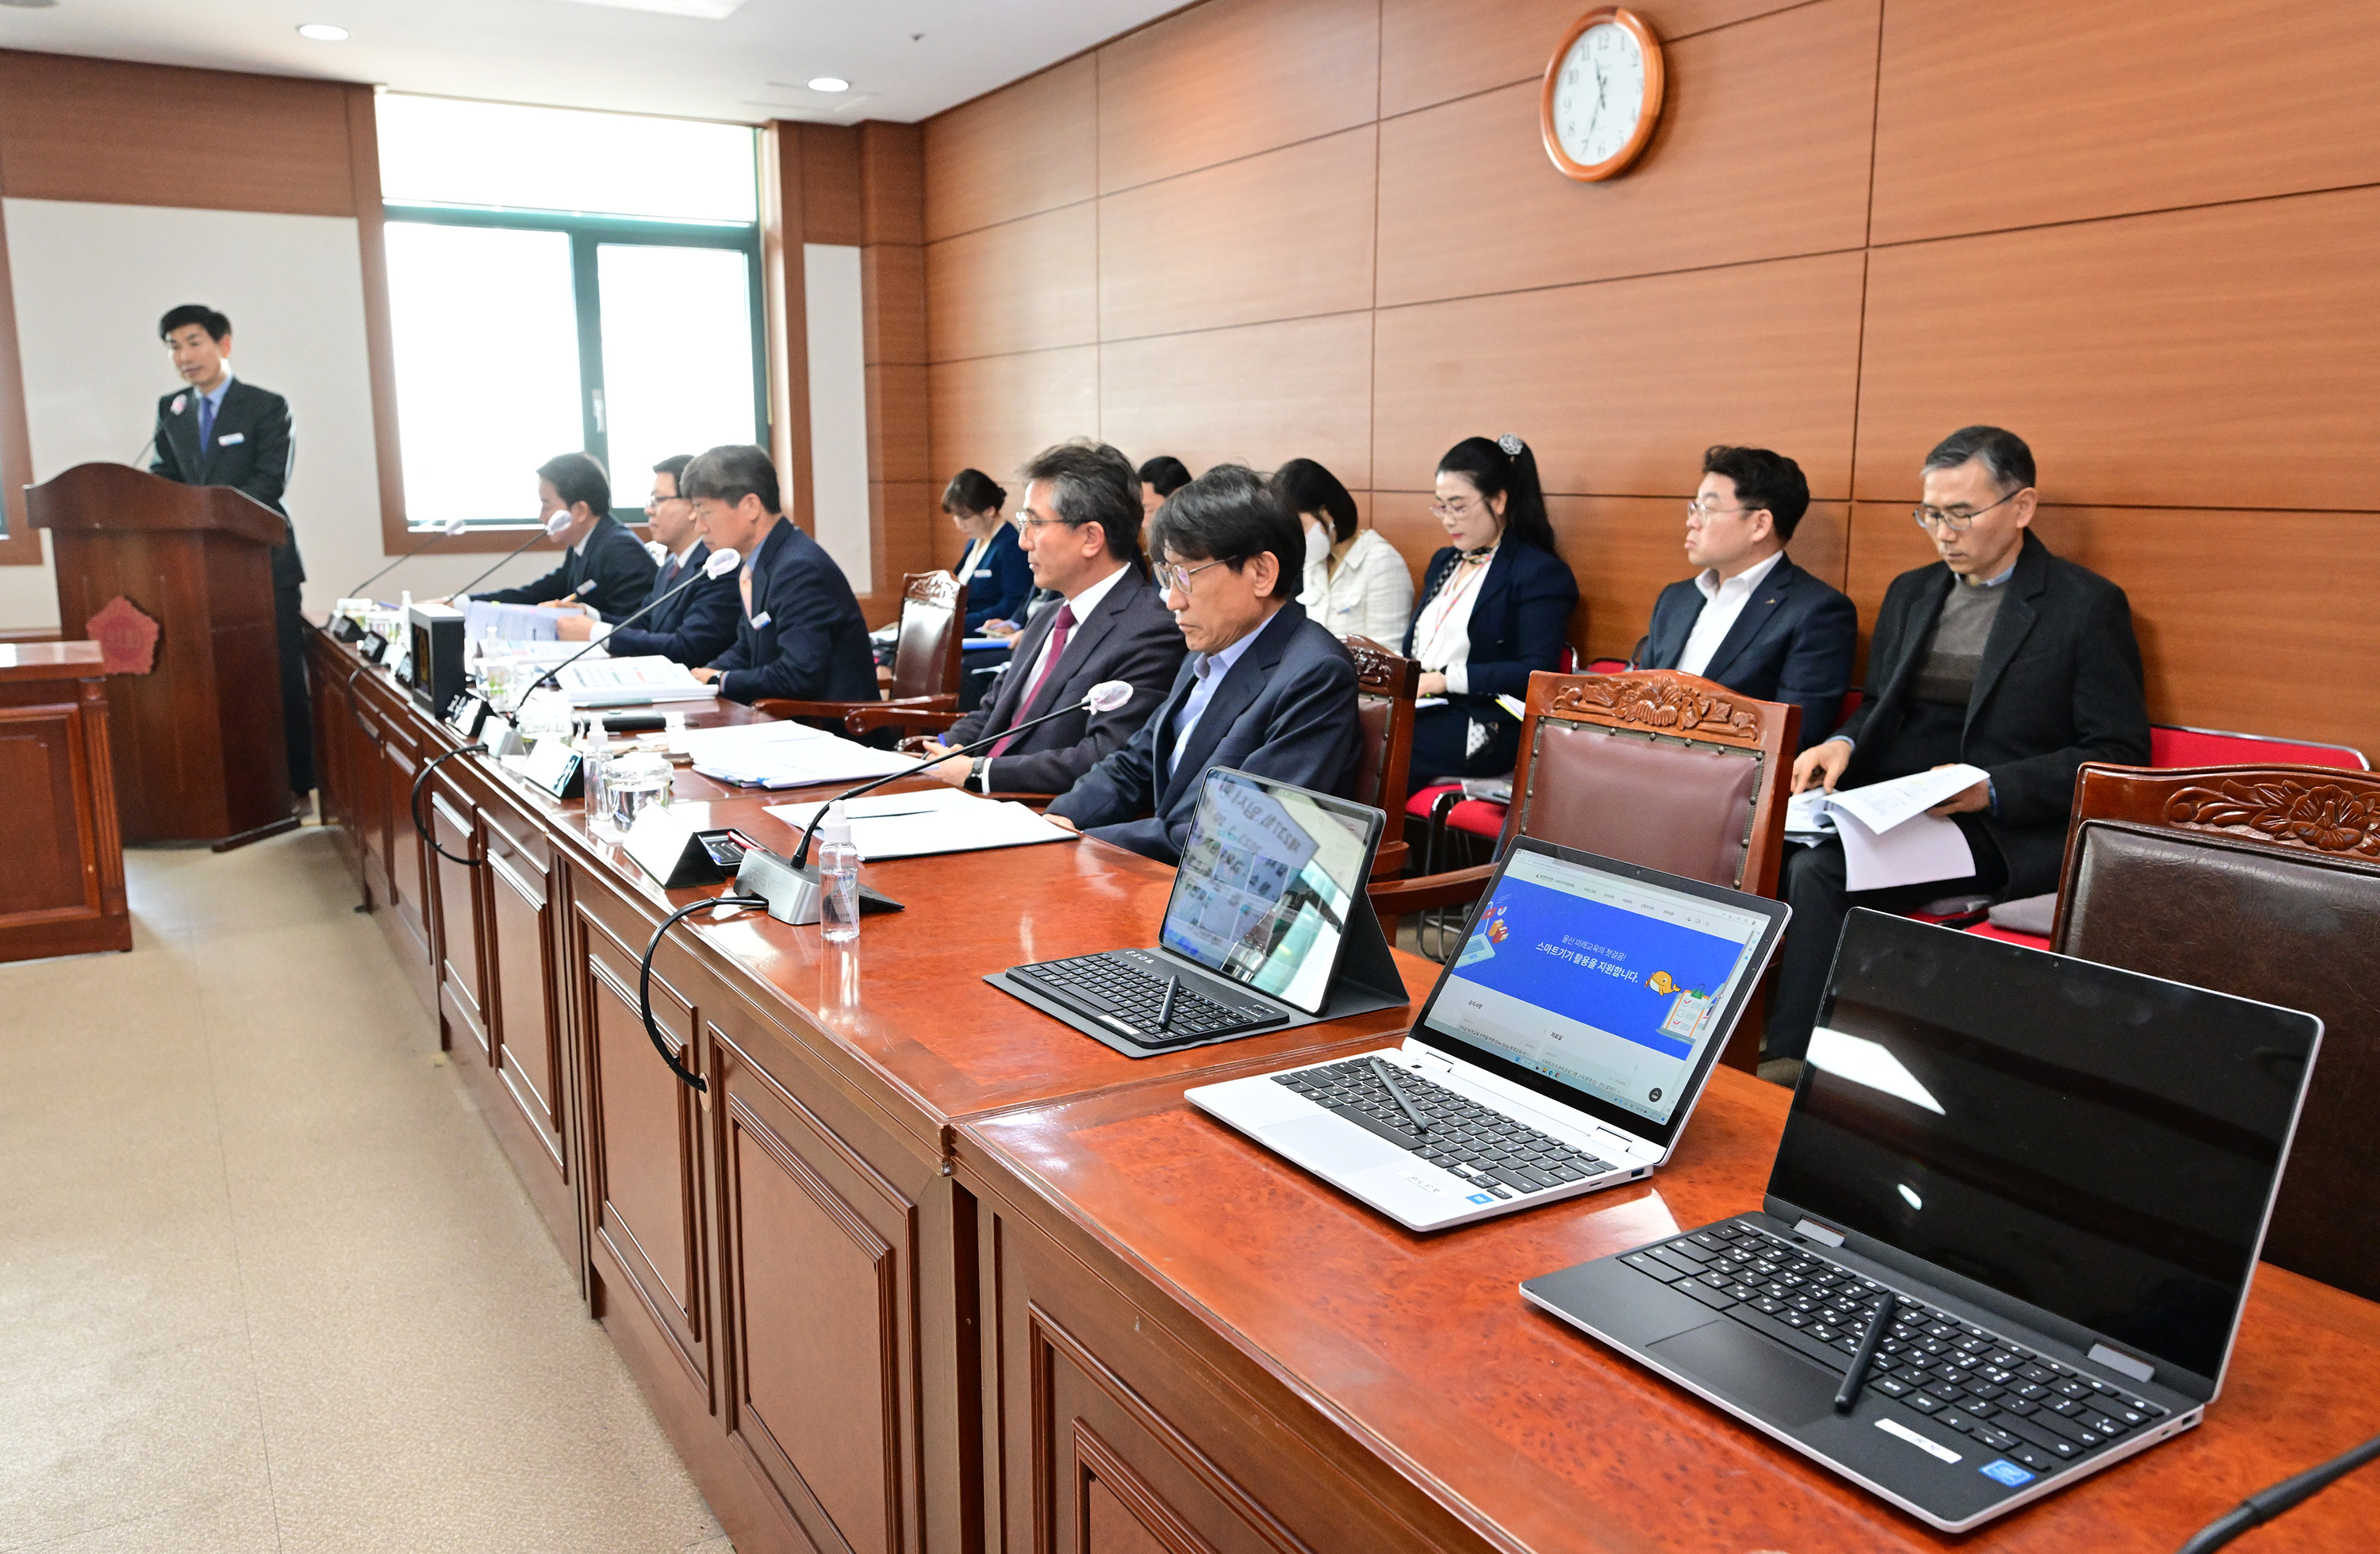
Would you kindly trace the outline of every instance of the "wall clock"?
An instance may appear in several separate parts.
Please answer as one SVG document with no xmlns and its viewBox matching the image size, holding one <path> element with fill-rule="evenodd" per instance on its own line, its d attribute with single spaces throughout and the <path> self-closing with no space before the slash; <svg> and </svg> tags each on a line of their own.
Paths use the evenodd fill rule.
<svg viewBox="0 0 2380 1554">
<path fill-rule="evenodd" d="M 1606 6 L 1588 12 L 1571 26 L 1556 48 L 1544 76 L 1540 111 L 1543 143 L 1555 166 L 1572 180 L 1597 181 L 1612 177 L 1629 166 L 1647 144 L 1662 107 L 1666 73 L 1659 42 L 1645 21 L 1628 9 Z"/>
</svg>

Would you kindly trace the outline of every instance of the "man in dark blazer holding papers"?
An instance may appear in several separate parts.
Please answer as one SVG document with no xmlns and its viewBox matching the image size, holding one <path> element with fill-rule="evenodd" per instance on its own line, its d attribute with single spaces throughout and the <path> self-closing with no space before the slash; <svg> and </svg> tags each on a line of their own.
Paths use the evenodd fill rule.
<svg viewBox="0 0 2380 1554">
<path fill-rule="evenodd" d="M 600 461 L 584 453 L 565 453 L 538 467 L 540 523 L 566 510 L 573 520 L 560 536 L 567 547 L 560 565 L 543 577 L 525 585 L 476 594 L 472 597 L 497 603 L 540 604 L 574 599 L 605 622 L 617 623 L 646 602 L 658 566 L 637 536 L 611 515 L 611 483 Z"/>
<path fill-rule="evenodd" d="M 294 465 L 293 420 L 286 398 L 235 377 L 231 370 L 232 329 L 228 317 L 204 305 L 184 305 L 164 315 L 159 331 L 188 389 L 159 399 L 151 473 L 185 484 L 230 486 L 288 519 L 283 499 Z M 280 684 L 291 789 L 299 802 L 314 786 L 310 708 L 303 661 L 302 562 L 291 527 L 270 552 Z"/>
<path fill-rule="evenodd" d="M 682 483 L 711 547 L 735 550 L 744 559 L 737 584 L 743 608 L 735 642 L 710 665 L 692 671 L 698 680 L 718 682 L 722 697 L 747 704 L 758 699 L 873 700 L 879 695 L 866 623 L 846 578 L 832 556 L 782 514 L 777 474 L 767 455 L 755 445 L 722 445 L 698 456 L 686 469 Z"/>
<path fill-rule="evenodd" d="M 1242 466 L 1220 466 L 1172 494 L 1149 525 L 1158 578 L 1190 651 L 1165 699 L 1124 747 L 1103 759 L 1048 807 L 1050 819 L 1161 861 L 1177 864 L 1192 826 L 1205 771 L 1215 766 L 1233 767 L 1331 795 L 1349 797 L 1361 747 L 1355 670 L 1344 648 L 1294 601 L 1303 579 L 1304 534 L 1262 478 Z"/>
<path fill-rule="evenodd" d="M 1667 587 L 1658 598 L 1633 667 L 1673 670 L 1706 677 L 1746 698 L 1795 704 L 1801 710 L 1799 747 L 1814 745 L 1834 732 L 1852 672 L 1857 629 L 1856 609 L 1842 592 L 1793 565 L 1785 549 L 1810 504 L 1806 480 L 1794 461 L 1767 449 L 1717 445 L 1706 451 L 1701 485 L 1689 507 L 1685 551 L 1689 562 L 1704 569 L 1697 577 Z"/>
<path fill-rule="evenodd" d="M 1922 470 L 1924 499 L 1914 513 L 1943 560 L 1898 577 L 1888 589 L 1872 636 L 1864 702 L 1837 735 L 1797 758 L 1794 788 L 1849 789 L 1965 761 L 1987 776 L 1931 811 L 1957 820 L 1975 858 L 1973 875 L 1849 895 L 1840 843 L 1794 848 L 1787 859 L 1779 893 L 1793 908 L 1766 1029 L 1767 1057 L 1803 1057 L 1850 904 L 1903 911 L 1935 899 L 1973 894 L 2021 897 L 2056 890 L 2077 770 L 2085 760 L 2143 765 L 2151 752 L 2141 661 L 2125 595 L 2115 584 L 2054 554 L 2028 530 L 2037 503 L 2031 450 L 2011 432 L 1979 425 L 1953 433 L 1928 455 Z"/>
<path fill-rule="evenodd" d="M 1026 466 L 1024 504 L 1016 527 L 1035 582 L 1058 595 L 1058 602 L 1033 614 L 1016 636 L 1011 663 L 987 701 L 938 738 L 943 747 L 961 747 L 1037 716 L 1080 702 L 1095 684 L 1121 680 L 1134 686 L 1134 700 L 1108 714 L 1074 711 L 1016 735 L 979 757 L 949 760 L 929 771 L 944 780 L 980 792 L 1062 794 L 1094 765 L 1125 745 L 1172 685 L 1185 651 L 1183 633 L 1148 577 L 1139 548 L 1140 506 L 1137 478 L 1129 460 L 1112 446 L 1075 443 L 1050 447 Z"/>
</svg>

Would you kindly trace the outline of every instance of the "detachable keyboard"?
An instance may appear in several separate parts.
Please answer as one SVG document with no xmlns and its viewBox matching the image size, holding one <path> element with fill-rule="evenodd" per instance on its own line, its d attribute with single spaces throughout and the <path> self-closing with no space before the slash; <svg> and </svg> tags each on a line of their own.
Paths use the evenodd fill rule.
<svg viewBox="0 0 2380 1554">
<path fill-rule="evenodd" d="M 1365 1057 L 1273 1075 L 1272 1079 L 1342 1117 L 1503 1199 L 1557 1190 L 1622 1169 L 1410 1071 L 1395 1069 L 1395 1084 L 1423 1120 L 1427 1132 L 1420 1133 Z"/>
<path fill-rule="evenodd" d="M 1287 1023 L 1287 1016 L 1252 999 L 1234 1004 L 1220 1003 L 1194 990 L 1186 978 L 1178 987 L 1169 1018 L 1160 1026 L 1170 971 L 1154 969 L 1165 965 L 1146 952 L 1111 952 L 1009 968 L 1007 975 L 1019 984 L 1110 1026 L 1141 1045 L 1159 1046 L 1267 1028 Z"/>
<path fill-rule="evenodd" d="M 1866 1390 L 1958 1431 L 2045 1475 L 2104 1449 L 2167 1414 L 2165 1408 L 1856 1272 L 1752 1223 L 1721 1223 L 1623 1255 L 1619 1261 L 1756 1329 L 1840 1373 L 1848 1371 L 1878 1301 L 1896 1300 L 1897 1311 L 1867 1373 Z"/>
</svg>

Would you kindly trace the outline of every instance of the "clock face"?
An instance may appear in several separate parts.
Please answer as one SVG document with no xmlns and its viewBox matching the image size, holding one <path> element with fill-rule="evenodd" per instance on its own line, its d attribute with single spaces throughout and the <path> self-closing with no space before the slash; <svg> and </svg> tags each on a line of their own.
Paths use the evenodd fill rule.
<svg viewBox="0 0 2380 1554">
<path fill-rule="evenodd" d="M 1639 18 L 1614 6 L 1584 17 L 1548 68 L 1541 102 L 1542 129 L 1548 149 L 1558 167 L 1569 177 L 1588 181 L 1611 176 L 1631 164 L 1647 141 L 1662 103 L 1665 73 L 1658 42 Z"/>
</svg>

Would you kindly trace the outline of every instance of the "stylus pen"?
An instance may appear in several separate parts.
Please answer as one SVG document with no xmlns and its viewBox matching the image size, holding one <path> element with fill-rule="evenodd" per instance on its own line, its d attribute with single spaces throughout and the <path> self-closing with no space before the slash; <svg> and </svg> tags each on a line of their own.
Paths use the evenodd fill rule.
<svg viewBox="0 0 2380 1554">
<path fill-rule="evenodd" d="M 1179 988 L 1179 976 L 1170 976 L 1158 1016 L 1159 1030 L 1163 1031 L 1170 1027 L 1171 1014 Z"/>
<path fill-rule="evenodd" d="M 1834 1411 L 1840 1414 L 1850 1413 L 1853 1407 L 1882 1339 L 1889 1326 L 1897 1306 L 1897 1297 L 1887 1291 L 1881 1295 L 1877 1307 L 1865 1330 L 1847 1373 L 1833 1401 Z"/>
<path fill-rule="evenodd" d="M 1429 1131 L 1427 1125 L 1393 1078 L 1390 1066 L 1376 1054 L 1368 1059 L 1370 1065 L 1398 1105 L 1409 1118 L 1417 1135 L 1427 1135 Z"/>
</svg>

